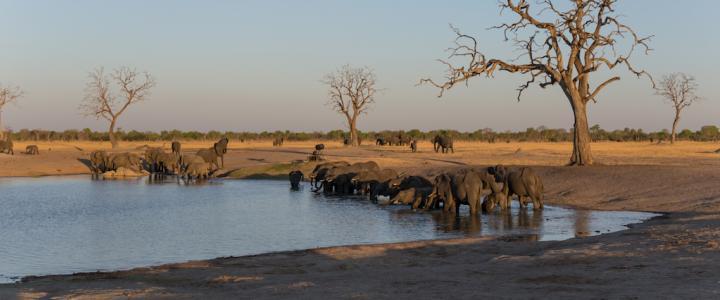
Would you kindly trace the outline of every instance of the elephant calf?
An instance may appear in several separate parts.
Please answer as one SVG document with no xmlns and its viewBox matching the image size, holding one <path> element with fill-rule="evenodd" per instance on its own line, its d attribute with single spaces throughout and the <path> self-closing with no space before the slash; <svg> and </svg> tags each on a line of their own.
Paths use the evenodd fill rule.
<svg viewBox="0 0 720 300">
<path fill-rule="evenodd" d="M 503 209 L 509 208 L 511 199 L 514 195 L 518 195 L 518 200 L 522 209 L 528 205 L 524 198 L 529 198 L 533 201 L 533 210 L 543 210 L 543 200 L 544 186 L 540 177 L 534 172 L 532 168 L 525 167 L 515 171 L 508 171 L 503 165 L 499 165 L 493 168 L 488 168 L 489 172 L 495 176 L 496 181 L 503 182 L 502 196 L 497 196 L 497 201 Z"/>
<path fill-rule="evenodd" d="M 289 173 L 289 178 L 292 190 L 299 190 L 300 186 L 300 182 L 304 179 L 304 174 L 299 170 L 294 170 Z"/>
<path fill-rule="evenodd" d="M 39 150 L 38 146 L 34 145 L 30 145 L 26 146 L 25 154 L 30 155 L 39 155 Z"/>
</svg>

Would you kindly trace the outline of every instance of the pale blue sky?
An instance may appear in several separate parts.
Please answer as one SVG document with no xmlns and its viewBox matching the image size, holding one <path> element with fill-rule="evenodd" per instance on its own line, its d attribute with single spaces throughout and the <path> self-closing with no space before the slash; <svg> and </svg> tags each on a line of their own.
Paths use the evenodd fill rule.
<svg viewBox="0 0 720 300">
<path fill-rule="evenodd" d="M 452 128 L 466 130 L 489 127 L 501 130 L 541 126 L 569 128 L 573 124 L 569 106 L 557 87 L 531 89 L 521 103 L 515 101 L 515 88 L 525 77 L 504 74 L 492 79 L 479 78 L 472 81 L 469 88 L 458 87 L 439 100 L 435 88 L 414 86 L 421 77 L 443 78 L 445 68 L 434 60 L 444 56 L 454 37 L 448 23 L 478 37 L 484 50 L 503 59 L 514 57 L 511 46 L 503 42 L 501 32 L 484 30 L 507 19 L 498 15 L 496 0 L 458 1 L 352 1 L 346 0 L 278 1 L 50 1 L 4 0 L 0 2 L 2 37 L 0 41 L 0 83 L 20 85 L 27 93 L 17 106 L 9 106 L 4 113 L 5 124 L 13 128 L 83 128 L 106 129 L 103 123 L 77 113 L 88 71 L 101 65 L 108 69 L 126 65 L 151 72 L 159 81 L 149 101 L 130 108 L 119 125 L 126 129 L 151 130 L 178 129 L 258 131 L 263 130 L 330 130 L 344 127 L 343 119 L 326 107 L 326 89 L 320 82 L 323 75 L 346 63 L 374 68 L 384 92 L 378 96 L 374 109 L 360 121 L 360 130 Z M 716 71 L 720 70 L 717 1 L 624 0 L 619 7 L 627 22 L 643 35 L 654 35 L 651 56 L 637 56 L 635 63 L 658 77 L 666 72 L 681 71 L 696 75 L 705 100 L 687 110 L 680 127 L 696 129 L 705 124 L 719 124 L 720 102 Z M 590 122 L 608 128 L 639 127 L 650 131 L 669 127 L 673 110 L 653 93 L 647 80 L 638 80 L 623 70 L 621 82 L 612 84 L 590 110 Z"/>
</svg>

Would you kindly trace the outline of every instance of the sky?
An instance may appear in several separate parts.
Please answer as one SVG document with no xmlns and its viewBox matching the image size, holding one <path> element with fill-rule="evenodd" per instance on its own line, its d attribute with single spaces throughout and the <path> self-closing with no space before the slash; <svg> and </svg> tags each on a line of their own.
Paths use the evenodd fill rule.
<svg viewBox="0 0 720 300">
<path fill-rule="evenodd" d="M 346 128 L 343 118 L 327 106 L 327 88 L 321 81 L 324 75 L 345 64 L 372 67 L 382 90 L 371 110 L 358 121 L 360 130 L 404 129 L 515 130 L 542 125 L 553 128 L 572 128 L 572 113 L 568 101 L 557 86 L 530 89 L 518 103 L 515 90 L 526 78 L 520 75 L 500 74 L 494 78 L 474 78 L 467 87 L 459 85 L 438 99 L 438 90 L 429 86 L 416 86 L 420 77 L 443 78 L 446 68 L 435 59 L 445 58 L 454 38 L 449 23 L 478 38 L 481 50 L 494 57 L 509 59 L 518 55 L 500 32 L 486 29 L 509 19 L 510 13 L 500 15 L 496 0 L 459 0 L 437 1 L 405 0 L 305 0 L 188 1 L 0 0 L 0 29 L 0 84 L 19 86 L 26 92 L 17 104 L 6 107 L 2 113 L 6 128 L 39 128 L 59 130 L 88 128 L 106 130 L 107 123 L 81 115 L 78 108 L 83 98 L 88 73 L 99 66 L 109 70 L 124 65 L 149 72 L 158 80 L 148 100 L 133 106 L 121 117 L 119 128 L 145 130 L 322 131 Z M 671 72 L 684 72 L 696 76 L 703 100 L 684 111 L 679 127 L 697 130 L 701 125 L 719 124 L 720 94 L 716 71 L 720 69 L 720 35 L 713 31 L 720 27 L 716 18 L 717 0 L 622 0 L 617 10 L 625 22 L 642 35 L 653 35 L 650 55 L 635 55 L 634 64 L 649 71 L 656 78 Z M 622 80 L 609 86 L 589 108 L 589 122 L 608 129 L 635 128 L 655 130 L 671 127 L 673 108 L 654 93 L 649 82 L 619 69 Z"/>
</svg>

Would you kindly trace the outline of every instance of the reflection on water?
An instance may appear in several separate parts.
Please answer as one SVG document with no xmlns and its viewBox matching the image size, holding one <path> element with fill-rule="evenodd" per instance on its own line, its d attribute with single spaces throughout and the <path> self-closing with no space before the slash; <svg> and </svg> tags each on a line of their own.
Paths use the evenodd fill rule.
<svg viewBox="0 0 720 300">
<path fill-rule="evenodd" d="M 21 276 L 118 269 L 224 256 L 235 256 L 287 250 L 352 244 L 379 243 L 485 235 L 508 236 L 522 236 L 529 240 L 557 240 L 619 230 L 626 224 L 639 222 L 653 215 L 641 213 L 582 211 L 549 206 L 544 211 L 522 210 L 514 205 L 510 213 L 469 216 L 465 206 L 459 216 L 437 212 L 415 212 L 405 207 L 382 207 L 359 198 L 329 197 L 312 193 L 306 185 L 299 191 L 290 191 L 287 181 L 233 180 L 187 181 L 173 177 L 116 181 L 91 180 L 84 176 L 37 178 L 0 178 L 0 281 L 17 280 Z"/>
</svg>

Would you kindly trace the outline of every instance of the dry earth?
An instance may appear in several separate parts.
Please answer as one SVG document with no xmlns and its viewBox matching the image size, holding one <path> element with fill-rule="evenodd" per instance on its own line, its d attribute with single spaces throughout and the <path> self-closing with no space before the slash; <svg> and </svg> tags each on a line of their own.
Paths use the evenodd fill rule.
<svg viewBox="0 0 720 300">
<path fill-rule="evenodd" d="M 720 145 L 716 143 L 681 143 L 673 146 L 644 143 L 597 143 L 592 145 L 599 166 L 578 168 L 562 166 L 569 155 L 570 145 L 563 143 L 504 143 L 500 144 L 458 143 L 455 154 L 434 154 L 429 143 L 421 143 L 420 153 L 410 153 L 406 148 L 369 146 L 351 150 L 334 143 L 328 145 L 327 159 L 352 161 L 375 160 L 383 166 L 428 176 L 452 168 L 498 164 L 513 165 L 533 165 L 545 179 L 547 203 L 595 209 L 666 212 L 667 214 L 621 232 L 557 242 L 528 242 L 521 238 L 487 239 L 464 239 L 363 246 L 336 247 L 183 263 L 118 272 L 27 278 L 21 284 L 0 285 L 0 299 L 53 297 L 85 299 L 106 298 L 319 298 L 382 299 L 467 298 L 598 298 L 604 299 L 651 298 L 720 298 L 720 193 L 720 154 L 713 153 Z M 30 176 L 84 173 L 88 170 L 81 161 L 92 150 L 107 146 L 94 143 L 67 144 L 59 143 L 39 143 L 41 156 L 0 156 L 0 176 Z M 306 158 L 314 143 L 287 143 L 283 148 L 273 148 L 269 142 L 231 143 L 224 173 L 241 176 L 263 173 L 281 174 L 287 170 L 279 165 Z M 211 143 L 186 144 L 185 149 L 205 147 Z M 125 143 L 126 151 L 147 143 Z"/>
</svg>

